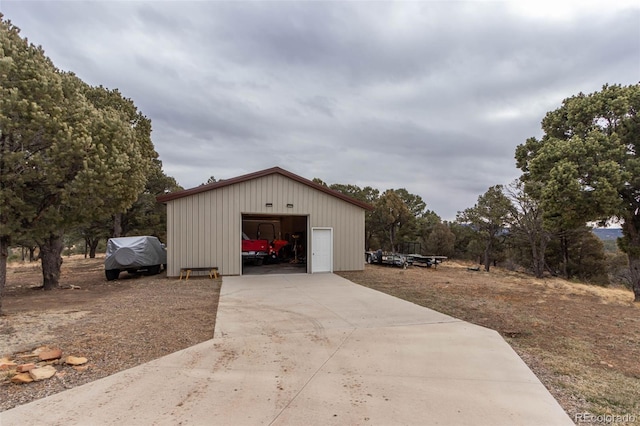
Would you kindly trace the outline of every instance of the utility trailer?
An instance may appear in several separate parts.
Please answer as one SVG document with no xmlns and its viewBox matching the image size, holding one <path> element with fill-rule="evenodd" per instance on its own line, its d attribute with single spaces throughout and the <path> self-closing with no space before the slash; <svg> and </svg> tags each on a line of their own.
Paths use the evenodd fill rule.
<svg viewBox="0 0 640 426">
<path fill-rule="evenodd" d="M 447 259 L 447 256 L 431 255 L 426 255 L 418 254 L 422 252 L 421 245 L 419 242 L 405 242 L 400 245 L 400 250 L 403 256 L 407 257 L 407 263 L 411 265 L 426 267 L 430 267 L 432 266 L 437 267 L 438 264 Z"/>
<path fill-rule="evenodd" d="M 423 267 L 430 267 L 432 266 L 437 267 L 438 264 L 447 259 L 447 256 L 424 255 L 418 254 L 408 254 L 407 257 L 408 261 L 411 265 Z"/>
<path fill-rule="evenodd" d="M 381 249 L 376 251 L 369 251 L 365 252 L 365 258 L 366 262 L 370 264 L 374 264 L 389 265 L 399 267 L 406 269 L 409 263 L 406 256 L 397 253 L 389 252 L 383 252 Z"/>
</svg>

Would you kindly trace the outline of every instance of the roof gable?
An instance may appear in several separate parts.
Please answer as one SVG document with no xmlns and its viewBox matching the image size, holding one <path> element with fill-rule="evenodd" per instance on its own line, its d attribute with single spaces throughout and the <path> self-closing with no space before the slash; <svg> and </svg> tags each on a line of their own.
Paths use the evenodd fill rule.
<svg viewBox="0 0 640 426">
<path fill-rule="evenodd" d="M 274 174 L 278 174 L 320 191 L 366 210 L 373 210 L 373 207 L 367 203 L 363 202 L 302 177 L 292 173 L 279 167 L 271 168 L 237 177 L 199 186 L 194 188 L 174 192 L 158 196 L 157 201 L 162 203 L 166 203 L 170 201 L 225 187 Z"/>
</svg>

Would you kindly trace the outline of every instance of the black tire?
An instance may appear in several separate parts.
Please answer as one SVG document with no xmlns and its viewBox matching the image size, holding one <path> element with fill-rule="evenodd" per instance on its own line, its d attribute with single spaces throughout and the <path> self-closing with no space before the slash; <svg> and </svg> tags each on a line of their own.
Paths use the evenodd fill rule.
<svg viewBox="0 0 640 426">
<path fill-rule="evenodd" d="M 373 262 L 373 256 L 371 254 L 367 254 L 366 258 L 366 262 L 369 264 L 372 264 Z"/>
<path fill-rule="evenodd" d="M 120 272 L 120 270 L 118 269 L 113 269 L 111 270 L 105 270 L 105 274 L 107 281 L 110 281 L 118 279 Z"/>
<path fill-rule="evenodd" d="M 161 265 L 153 265 L 148 268 L 148 275 L 156 275 L 160 273 L 161 269 Z"/>
</svg>

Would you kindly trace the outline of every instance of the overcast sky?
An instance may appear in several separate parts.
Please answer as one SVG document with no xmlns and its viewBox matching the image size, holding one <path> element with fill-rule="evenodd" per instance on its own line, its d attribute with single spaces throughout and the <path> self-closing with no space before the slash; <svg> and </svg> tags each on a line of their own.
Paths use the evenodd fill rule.
<svg viewBox="0 0 640 426">
<path fill-rule="evenodd" d="M 599 90 L 604 83 L 630 85 L 640 81 L 640 1 L 425 1 L 401 2 L 363 1 L 267 1 L 263 2 L 177 1 L 0 1 L 0 12 L 13 22 L 32 43 L 42 46 L 58 68 L 72 71 L 89 84 L 117 88 L 134 102 L 153 122 L 153 141 L 166 172 L 186 188 L 197 186 L 212 176 L 225 179 L 276 166 L 307 178 L 384 189 L 403 188 L 422 197 L 429 208 L 446 220 L 454 220 L 457 212 L 474 205 L 478 197 L 494 184 L 507 184 L 521 175 L 514 162 L 515 147 L 531 136 L 541 137 L 540 122 L 546 112 L 558 108 L 565 97 Z"/>
</svg>

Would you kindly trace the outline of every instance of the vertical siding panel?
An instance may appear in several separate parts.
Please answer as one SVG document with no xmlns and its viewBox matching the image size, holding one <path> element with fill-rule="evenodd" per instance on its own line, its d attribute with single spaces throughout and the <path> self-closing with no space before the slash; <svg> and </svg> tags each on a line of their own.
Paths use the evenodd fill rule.
<svg viewBox="0 0 640 426">
<path fill-rule="evenodd" d="M 265 195 L 262 189 L 262 180 L 258 180 L 256 181 L 255 190 L 255 194 L 257 202 L 256 211 L 265 212 L 266 212 L 266 208 L 265 205 L 267 201 L 265 199 Z"/>
<path fill-rule="evenodd" d="M 233 187 L 226 187 L 225 190 L 225 200 L 226 206 L 225 211 L 226 215 L 225 220 L 225 253 L 224 251 L 225 260 L 224 262 L 227 270 L 234 274 L 232 263 L 232 250 L 233 228 Z"/>
<path fill-rule="evenodd" d="M 349 231 L 346 234 L 346 238 L 348 238 L 348 245 L 349 243 L 348 252 L 348 262 L 347 266 L 354 264 L 356 260 L 355 258 L 355 254 L 357 250 L 356 246 L 355 235 L 356 224 L 353 219 L 355 213 L 353 209 L 349 208 L 345 215 L 345 221 L 348 221 L 348 224 L 345 229 Z"/>
<path fill-rule="evenodd" d="M 274 183 L 274 179 L 270 176 L 265 179 L 265 182 L 268 188 L 268 192 L 270 193 L 271 202 L 273 203 L 273 207 L 274 211 L 279 211 L 281 207 L 280 201 L 278 196 L 279 192 L 278 189 Z"/>
<path fill-rule="evenodd" d="M 190 251 L 189 256 L 190 261 L 189 266 L 192 266 L 193 263 L 197 263 L 197 249 L 198 239 L 197 224 L 198 196 L 194 197 L 191 197 L 191 202 L 189 206 L 190 212 L 190 221 L 189 225 L 190 229 L 188 238 Z"/>
<path fill-rule="evenodd" d="M 259 187 L 259 181 L 252 181 L 251 197 L 253 203 L 249 209 L 246 209 L 246 211 L 261 211 L 264 207 L 264 203 L 262 200 L 262 195 L 258 189 Z"/>
<path fill-rule="evenodd" d="M 282 211 L 282 205 L 281 192 L 278 180 L 273 176 L 268 177 L 268 184 L 271 189 L 273 193 L 274 205 L 276 211 Z"/>
<path fill-rule="evenodd" d="M 246 195 L 245 200 L 245 204 L 240 208 L 241 212 L 252 211 L 258 211 L 259 206 L 258 202 L 259 202 L 258 196 L 257 185 L 257 181 L 253 180 L 255 181 L 248 182 L 244 184 L 247 188 L 245 191 Z"/>
<path fill-rule="evenodd" d="M 184 207 L 186 200 L 182 199 L 176 202 L 175 209 L 178 215 L 178 218 L 175 229 L 176 234 L 174 250 L 176 250 L 178 263 L 177 267 L 181 267 L 181 263 L 183 262 L 183 258 L 185 247 L 183 236 L 186 231 L 186 213 Z"/>
<path fill-rule="evenodd" d="M 226 254 L 228 249 L 227 242 L 229 237 L 228 226 L 228 212 L 229 204 L 227 198 L 228 188 L 224 188 L 219 190 L 220 200 L 221 204 L 217 207 L 221 215 L 220 219 L 221 241 L 222 245 L 221 258 L 221 266 L 226 272 L 228 274 L 230 273 Z"/>
<path fill-rule="evenodd" d="M 346 236 L 343 216 L 344 212 L 344 208 L 338 208 L 337 198 L 331 201 L 331 212 L 332 218 L 331 222 L 335 223 L 334 228 L 334 252 L 337 252 L 338 256 L 337 261 L 334 262 L 334 268 L 336 264 L 339 271 L 340 270 L 344 269 L 344 265 L 346 260 L 345 243 Z M 338 235 L 336 244 L 336 234 Z"/>
<path fill-rule="evenodd" d="M 286 213 L 290 213 L 291 209 L 287 208 L 287 204 L 291 203 L 290 202 L 290 198 L 288 193 L 289 191 L 289 184 L 288 180 L 283 179 L 282 177 L 278 176 L 279 183 L 279 187 L 281 192 L 281 198 L 282 208 Z"/>
<path fill-rule="evenodd" d="M 242 228 L 241 223 L 242 219 L 240 197 L 241 193 L 239 185 L 234 185 L 234 200 L 233 223 L 233 228 L 232 226 L 233 233 L 230 241 L 232 246 L 231 255 L 232 264 L 236 274 L 241 274 L 241 246 L 240 242 L 241 240 L 240 233 Z"/>
<path fill-rule="evenodd" d="M 181 237 L 183 246 L 185 247 L 185 258 L 186 264 L 190 262 L 192 258 L 192 248 L 190 243 L 193 230 L 192 222 L 193 198 L 194 197 L 190 197 L 184 204 L 186 224 L 185 222 L 185 233 Z M 185 264 L 186 267 L 190 265 Z"/>
<path fill-rule="evenodd" d="M 253 204 L 251 210 L 246 211 L 263 212 L 265 208 L 263 199 L 263 195 L 260 190 L 260 182 L 257 180 L 253 182 L 252 195 L 253 200 Z"/>
<path fill-rule="evenodd" d="M 216 265 L 213 265 L 219 267 L 221 274 L 226 274 L 228 273 L 224 267 L 224 262 L 223 255 L 224 251 L 223 244 L 223 202 L 222 191 L 216 191 L 214 196 L 215 200 L 215 225 L 216 231 L 215 235 Z"/>
<path fill-rule="evenodd" d="M 225 252 L 225 263 L 229 271 L 233 274 L 235 274 L 235 271 L 233 267 L 232 256 L 233 258 L 233 243 L 232 245 L 234 230 L 234 202 L 233 191 L 234 187 L 227 187 L 225 200 L 227 203 L 227 207 L 226 212 L 227 212 L 225 233 L 226 237 L 225 239 L 226 243 Z"/>
<path fill-rule="evenodd" d="M 184 259 L 186 252 L 186 246 L 184 238 L 186 234 L 187 230 L 186 226 L 187 226 L 188 217 L 186 216 L 187 212 L 186 205 L 188 199 L 180 199 L 177 207 L 180 213 L 180 222 L 178 232 L 178 243 L 176 247 L 179 253 L 179 267 L 182 267 L 184 263 Z"/>
<path fill-rule="evenodd" d="M 188 257 L 190 248 L 189 247 L 190 236 L 191 228 L 191 210 L 192 199 L 186 199 L 181 203 L 182 219 L 182 229 L 180 235 L 180 245 L 182 253 L 181 258 L 181 263 L 188 263 L 190 258 Z"/>
<path fill-rule="evenodd" d="M 190 218 L 188 215 L 189 213 L 188 204 L 190 201 L 190 199 L 183 199 L 180 206 L 181 212 L 181 228 L 180 237 L 181 259 L 181 263 L 184 263 L 187 253 L 187 249 L 186 238 L 188 230 L 188 226 Z"/>
<path fill-rule="evenodd" d="M 187 258 L 187 252 L 188 248 L 187 244 L 188 230 L 189 232 L 188 226 L 190 218 L 188 215 L 189 213 L 189 209 L 188 207 L 190 200 L 186 199 L 182 201 L 180 206 L 181 210 L 181 230 L 180 235 L 181 263 L 180 267 L 185 266 Z"/>
<path fill-rule="evenodd" d="M 185 212 L 185 217 L 186 221 L 185 225 L 186 229 L 185 233 L 182 236 L 183 244 L 185 248 L 186 259 L 192 259 L 192 249 L 191 244 L 187 244 L 192 240 L 191 238 L 193 230 L 192 221 L 193 197 L 189 197 L 184 204 Z"/>
<path fill-rule="evenodd" d="M 203 195 L 203 227 L 202 232 L 204 240 L 204 264 L 201 266 L 215 266 L 214 262 L 212 257 L 211 238 L 213 232 L 211 226 L 211 198 L 212 192 L 204 192 Z"/>
<path fill-rule="evenodd" d="M 196 214 L 198 206 L 198 198 L 196 195 L 195 197 L 191 197 L 189 205 L 189 233 L 188 237 L 189 249 L 189 266 L 197 262 L 197 246 L 198 242 L 197 227 L 197 218 Z"/>
<path fill-rule="evenodd" d="M 254 194 L 255 194 L 255 181 L 251 182 L 246 182 L 239 185 L 238 186 L 240 190 L 240 200 L 239 211 L 242 212 L 251 211 L 255 211 L 255 207 L 257 204 Z"/>
<path fill-rule="evenodd" d="M 185 259 L 189 259 L 190 252 L 190 248 L 188 244 L 187 244 L 190 236 L 191 228 L 190 224 L 191 220 L 191 211 L 190 206 L 193 201 L 191 196 L 190 198 L 186 199 L 182 206 L 184 213 L 184 231 L 181 236 L 181 244 L 184 248 L 184 255 Z M 183 266 L 188 266 L 187 264 Z"/>
<path fill-rule="evenodd" d="M 167 240 L 166 242 L 168 250 L 167 269 L 168 267 L 167 274 L 169 276 L 175 276 L 175 250 L 171 249 L 173 245 L 175 240 L 174 235 L 174 228 L 175 224 L 174 222 L 175 216 L 173 212 L 173 209 L 175 205 L 175 202 L 168 202 L 166 206 L 167 220 Z"/>
<path fill-rule="evenodd" d="M 358 216 L 359 218 L 359 211 L 351 211 L 351 227 L 350 225 L 351 232 L 349 237 L 350 239 L 352 248 L 351 265 L 356 265 L 358 261 L 358 258 L 363 259 L 364 257 L 362 253 L 364 252 L 363 248 L 363 244 L 364 238 L 361 239 L 359 235 L 359 227 L 357 221 Z"/>
<path fill-rule="evenodd" d="M 296 198 L 296 214 L 303 215 L 308 212 L 306 205 L 306 198 L 308 191 L 300 184 L 296 182 L 296 195 L 293 197 Z"/>
<path fill-rule="evenodd" d="M 171 248 L 170 249 L 173 253 L 174 266 L 174 273 L 178 273 L 180 272 L 175 270 L 175 269 L 180 267 L 182 248 L 182 243 L 180 237 L 182 229 L 182 224 L 184 221 L 184 217 L 181 210 L 182 200 L 175 200 L 171 202 L 172 204 L 172 209 L 174 216 L 172 231 L 174 236 Z"/>
<path fill-rule="evenodd" d="M 249 206 L 251 203 L 250 199 L 251 195 L 251 183 L 249 182 L 245 182 L 234 186 L 243 190 L 239 191 L 240 197 L 240 199 L 236 200 L 242 210 L 242 206 Z"/>
<path fill-rule="evenodd" d="M 222 260 L 222 266 L 229 275 L 231 272 L 229 268 L 228 258 L 228 240 L 230 236 L 228 219 L 229 217 L 229 213 L 228 211 L 230 206 L 228 194 L 228 186 L 220 190 L 222 198 L 222 203 L 219 207 L 222 215 L 222 225 L 221 229 L 222 235 L 222 254 L 221 252 Z"/>
<path fill-rule="evenodd" d="M 182 242 L 180 236 L 181 235 L 184 221 L 184 217 L 181 210 L 184 199 L 173 201 L 173 210 L 175 215 L 175 219 L 173 227 L 174 239 L 173 245 L 171 249 L 175 253 L 174 258 L 175 263 L 175 268 L 179 268 L 182 260 L 181 258 L 181 254 L 183 251 Z"/>
<path fill-rule="evenodd" d="M 280 209 L 280 205 L 279 200 L 277 196 L 278 193 L 277 188 L 274 187 L 273 180 L 273 178 L 274 177 L 271 176 L 267 177 L 266 182 L 265 182 L 267 186 L 269 195 L 276 210 Z"/>
<path fill-rule="evenodd" d="M 233 251 L 233 245 L 235 226 L 235 220 L 234 215 L 235 207 L 234 190 L 238 186 L 231 186 L 233 187 L 228 187 L 226 201 L 227 199 L 227 225 L 226 230 L 227 234 L 226 245 L 226 254 L 225 252 L 227 268 L 234 274 L 237 272 L 234 270 L 233 259 L 234 254 Z"/>
<path fill-rule="evenodd" d="M 210 207 L 211 211 L 210 220 L 210 224 L 212 231 L 210 237 L 211 241 L 211 250 L 212 266 L 215 266 L 219 268 L 219 272 L 222 273 L 222 266 L 220 258 L 220 254 L 219 241 L 221 240 L 218 227 L 219 217 L 218 213 L 219 209 L 218 205 L 217 198 L 219 191 L 212 191 L 210 194 Z"/>
<path fill-rule="evenodd" d="M 337 260 L 334 256 L 334 268 L 338 270 L 343 269 L 344 256 L 343 251 L 344 247 L 343 240 L 345 236 L 342 224 L 341 223 L 341 209 L 336 209 L 336 200 L 331 200 L 329 208 L 330 208 L 330 221 L 333 225 L 334 231 L 334 252 L 337 256 Z"/>
<path fill-rule="evenodd" d="M 226 240 L 225 249 L 225 263 L 228 269 L 234 275 L 236 272 L 233 267 L 233 246 L 232 242 L 234 237 L 234 210 L 233 187 L 227 187 L 225 200 L 227 205 L 226 212 L 227 214 L 225 222 L 226 223 L 225 230 Z"/>
<path fill-rule="evenodd" d="M 216 225 L 216 214 L 215 197 L 215 193 L 216 192 L 212 191 L 208 193 L 208 203 L 207 203 L 209 211 L 207 217 L 207 226 L 208 232 L 207 236 L 208 240 L 208 252 L 207 256 L 209 265 L 206 266 L 216 266 L 220 268 L 219 264 L 216 257 L 217 256 L 216 243 L 217 238 L 216 233 L 217 232 Z"/>
<path fill-rule="evenodd" d="M 204 218 L 206 214 L 206 207 L 204 201 L 207 193 L 203 193 L 198 195 L 198 207 L 196 213 L 197 213 L 198 225 L 196 231 L 198 235 L 198 251 L 197 255 L 198 263 L 197 267 L 205 266 L 205 242 L 206 238 Z"/>
<path fill-rule="evenodd" d="M 238 273 L 236 269 L 235 258 L 237 254 L 235 248 L 236 244 L 234 243 L 238 240 L 237 233 L 237 216 L 239 209 L 240 200 L 238 199 L 240 191 L 239 190 L 239 185 L 230 186 L 230 201 L 229 234 L 230 234 L 228 243 L 229 247 L 228 258 L 231 270 L 236 274 Z"/>
</svg>

